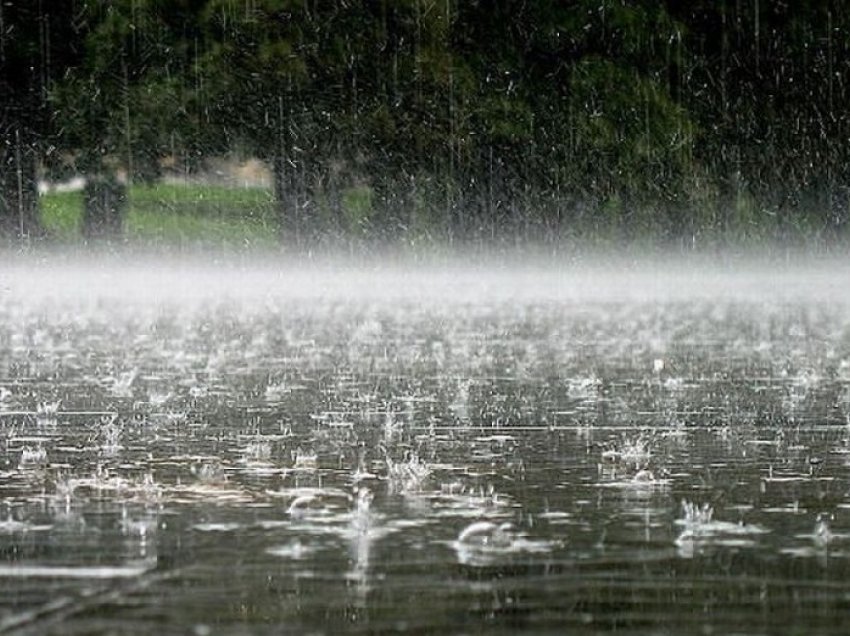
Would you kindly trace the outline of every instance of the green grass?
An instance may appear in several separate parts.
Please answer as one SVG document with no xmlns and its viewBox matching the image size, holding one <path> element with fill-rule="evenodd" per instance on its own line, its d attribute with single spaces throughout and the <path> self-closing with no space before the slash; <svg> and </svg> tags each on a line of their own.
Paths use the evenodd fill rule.
<svg viewBox="0 0 850 636">
<path fill-rule="evenodd" d="M 80 219 L 82 214 L 83 196 L 81 192 L 58 192 L 45 194 L 40 197 L 41 220 L 46 230 L 58 240 L 71 242 L 80 236 Z"/>
<path fill-rule="evenodd" d="M 129 243 L 161 243 L 169 245 L 249 245 L 263 247 L 272 247 L 278 244 L 277 225 L 274 216 L 274 203 L 271 191 L 261 188 L 236 188 L 212 185 L 157 184 L 153 185 L 132 185 L 129 191 L 129 203 L 125 226 L 125 237 Z M 79 242 L 83 202 L 82 191 L 43 194 L 40 201 L 43 226 L 59 242 Z"/>
<path fill-rule="evenodd" d="M 666 208 L 647 205 L 629 208 L 616 196 L 576 215 L 571 210 L 554 230 L 545 225 L 547 236 L 569 244 L 611 247 L 622 244 L 669 245 L 677 239 L 690 250 L 698 245 L 710 250 L 730 245 L 746 248 L 786 241 L 824 245 L 836 242 L 821 214 L 789 218 L 783 227 L 776 213 L 746 194 L 738 197 L 731 208 L 722 209 L 719 199 L 709 193 L 682 208 L 682 221 L 692 221 L 692 233 L 678 238 L 670 232 L 673 225 Z M 132 246 L 207 247 L 277 249 L 280 245 L 273 191 L 263 188 L 244 188 L 212 185 L 165 184 L 133 185 L 128 192 L 129 201 L 123 240 Z M 341 192 L 341 210 L 332 209 L 325 199 L 317 199 L 312 231 L 350 246 L 382 231 L 374 191 L 367 186 L 355 186 Z M 443 207 L 428 204 L 442 199 L 442 190 L 437 187 L 430 198 L 427 191 L 414 197 L 409 210 L 397 211 L 405 226 L 399 238 L 404 245 L 435 245 L 452 240 L 451 224 Z M 53 192 L 40 197 L 42 224 L 55 242 L 68 245 L 81 244 L 82 192 Z M 554 208 L 548 207 L 546 199 L 526 201 L 525 218 L 532 222 L 522 227 L 503 215 L 484 220 L 482 237 L 505 245 L 537 237 L 534 218 L 555 218 Z"/>
</svg>

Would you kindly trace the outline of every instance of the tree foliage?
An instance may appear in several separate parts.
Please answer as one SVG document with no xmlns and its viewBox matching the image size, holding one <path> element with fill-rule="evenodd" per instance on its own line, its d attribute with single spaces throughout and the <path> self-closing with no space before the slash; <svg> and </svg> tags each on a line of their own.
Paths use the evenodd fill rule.
<svg viewBox="0 0 850 636">
<path fill-rule="evenodd" d="M 646 230 L 672 238 L 724 233 L 757 223 L 783 234 L 800 230 L 823 236 L 840 234 L 847 220 L 848 118 L 841 106 L 850 98 L 850 8 L 830 0 L 800 2 L 637 0 L 234 0 L 76 0 L 55 14 L 4 2 L 2 25 L 17 37 L 0 38 L 4 67 L 3 88 L 24 107 L 4 106 L 5 162 L 10 164 L 10 129 L 33 131 L 25 143 L 48 169 L 63 165 L 88 174 L 123 171 L 135 179 L 156 179 L 167 156 L 190 169 L 206 157 L 231 152 L 259 157 L 273 167 L 282 234 L 311 240 L 320 230 L 392 236 L 423 221 L 456 237 L 507 234 L 532 226 L 568 231 L 581 224 L 599 228 L 614 219 L 626 235 Z M 63 42 L 44 47 L 46 23 L 63 34 Z"/>
<path fill-rule="evenodd" d="M 58 3 L 0 2 L 0 233 L 23 237 L 41 234 L 37 211 L 37 167 L 43 157 L 52 151 L 49 138 L 50 123 L 49 94 L 65 68 L 78 62 L 82 55 L 81 42 L 77 36 L 85 11 L 81 3 L 72 1 Z"/>
</svg>

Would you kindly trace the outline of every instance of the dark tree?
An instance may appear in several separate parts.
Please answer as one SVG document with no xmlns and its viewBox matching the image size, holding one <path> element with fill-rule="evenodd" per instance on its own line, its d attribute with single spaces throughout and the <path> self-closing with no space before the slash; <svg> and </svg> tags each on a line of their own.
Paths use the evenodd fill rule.
<svg viewBox="0 0 850 636">
<path fill-rule="evenodd" d="M 121 229 L 125 197 L 117 192 L 135 180 L 150 181 L 159 178 L 163 159 L 168 155 L 179 154 L 184 160 L 191 161 L 201 140 L 200 113 L 197 103 L 198 93 L 196 62 L 199 46 L 199 15 L 206 3 L 195 0 L 175 0 L 171 2 L 128 0 L 106 3 L 88 0 L 86 4 L 84 38 L 86 54 L 81 64 L 67 71 L 50 93 L 57 131 L 55 143 L 60 147 L 62 159 L 89 180 L 83 230 L 86 235 L 117 235 Z M 208 138 L 203 141 L 210 151 L 220 149 Z"/>
<path fill-rule="evenodd" d="M 79 34 L 80 25 L 85 19 L 85 5 L 78 1 L 55 2 L 18 0 L 0 3 L 0 232 L 8 236 L 26 237 L 42 235 L 38 212 L 37 182 L 39 166 L 50 151 L 51 115 L 49 96 L 54 80 L 80 61 L 82 53 Z"/>
<path fill-rule="evenodd" d="M 639 0 L 249 0 L 120 0 L 108 3 L 77 0 L 50 14 L 38 2 L 2 4 L 5 101 L 2 112 L 3 220 L 18 234 L 35 224 L 34 174 L 38 164 L 67 160 L 96 183 L 113 183 L 109 174 L 124 173 L 129 180 L 156 180 L 163 157 L 178 154 L 187 162 L 232 151 L 261 158 L 272 168 L 281 238 L 292 245 L 310 245 L 321 232 L 392 239 L 421 227 L 458 239 L 588 230 L 633 239 L 642 233 L 682 241 L 751 233 L 837 237 L 848 222 L 846 189 L 850 180 L 850 121 L 842 106 L 850 97 L 850 9 L 833 0 L 799 2 Z"/>
</svg>

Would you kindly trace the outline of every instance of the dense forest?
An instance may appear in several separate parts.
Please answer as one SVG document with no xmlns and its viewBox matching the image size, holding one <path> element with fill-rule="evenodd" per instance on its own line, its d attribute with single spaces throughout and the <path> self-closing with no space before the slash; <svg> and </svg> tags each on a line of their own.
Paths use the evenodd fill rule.
<svg viewBox="0 0 850 636">
<path fill-rule="evenodd" d="M 41 236 L 36 180 L 84 174 L 89 181 L 87 205 L 106 210 L 119 196 L 120 180 L 155 182 L 169 169 L 198 170 L 212 156 L 258 157 L 271 168 L 281 239 L 305 245 L 341 228 L 388 242 L 423 232 L 454 241 L 601 236 L 627 241 L 646 238 L 682 244 L 811 239 L 830 243 L 843 239 L 850 212 L 849 170 L 850 5 L 839 1 L 719 0 L 227 0 L 14 0 L 0 3 L 0 226 L 6 236 Z M 345 200 L 352 187 L 366 193 L 369 211 L 352 222 Z"/>
</svg>

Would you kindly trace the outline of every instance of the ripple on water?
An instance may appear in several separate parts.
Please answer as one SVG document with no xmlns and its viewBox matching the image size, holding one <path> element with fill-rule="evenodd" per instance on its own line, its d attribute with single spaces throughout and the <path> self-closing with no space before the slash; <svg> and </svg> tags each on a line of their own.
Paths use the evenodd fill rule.
<svg viewBox="0 0 850 636">
<path fill-rule="evenodd" d="M 0 488 L 4 501 L 0 548 L 0 613 L 27 604 L 48 608 L 52 598 L 92 599 L 62 615 L 69 632 L 151 630 L 165 624 L 185 633 L 203 621 L 232 630 L 469 632 L 501 630 L 601 632 L 778 632 L 794 622 L 804 633 L 843 633 L 848 538 L 844 519 L 850 487 L 847 417 L 846 311 L 808 303 L 760 303 L 742 294 L 734 301 L 649 302 L 614 275 L 619 291 L 600 303 L 595 284 L 548 274 L 503 289 L 503 279 L 487 271 L 449 299 L 440 292 L 423 303 L 416 283 L 395 281 L 396 300 L 386 301 L 384 285 L 365 286 L 352 276 L 332 294 L 307 276 L 299 293 L 287 291 L 289 273 L 279 268 L 248 294 L 236 286 L 231 298 L 199 286 L 162 303 L 133 300 L 115 283 L 121 301 L 71 297 L 59 286 L 35 303 L 15 294 L 0 304 Z M 152 585 L 141 594 L 110 583 L 121 577 Z M 674 503 L 681 497 L 701 497 L 718 508 L 693 505 L 679 512 Z M 820 527 L 812 515 L 827 506 L 836 516 Z M 170 585 L 146 575 L 154 568 L 174 578 Z M 89 596 L 101 578 L 111 597 Z M 44 461 L 23 452 L 45 450 Z M 204 302 L 183 300 L 204 293 Z"/>
<path fill-rule="evenodd" d="M 460 564 L 481 567 L 494 565 L 522 553 L 546 554 L 563 544 L 559 541 L 544 539 L 530 539 L 524 533 L 517 531 L 512 523 L 507 522 L 497 523 L 489 521 L 476 521 L 466 526 L 454 541 L 447 544 L 455 550 L 457 560 Z"/>
<path fill-rule="evenodd" d="M 35 578 L 56 579 L 68 578 L 73 579 L 111 579 L 134 578 L 154 569 L 156 565 L 156 559 L 146 559 L 118 565 L 78 566 L 40 565 L 16 564 L 12 565 L 0 564 L 0 578 L 31 579 Z"/>
<path fill-rule="evenodd" d="M 0 534 L 14 534 L 32 532 L 45 532 L 53 529 L 53 524 L 37 524 L 25 521 L 19 521 L 10 517 L 0 522 Z"/>
<path fill-rule="evenodd" d="M 295 539 L 284 545 L 273 546 L 266 549 L 266 553 L 279 558 L 296 560 L 300 560 L 305 558 L 316 552 L 316 548 L 310 545 L 306 545 L 297 539 Z"/>
<path fill-rule="evenodd" d="M 207 522 L 205 523 L 199 523 L 192 526 L 195 530 L 202 532 L 214 532 L 229 533 L 238 530 L 244 526 L 240 523 L 236 522 Z"/>
</svg>

